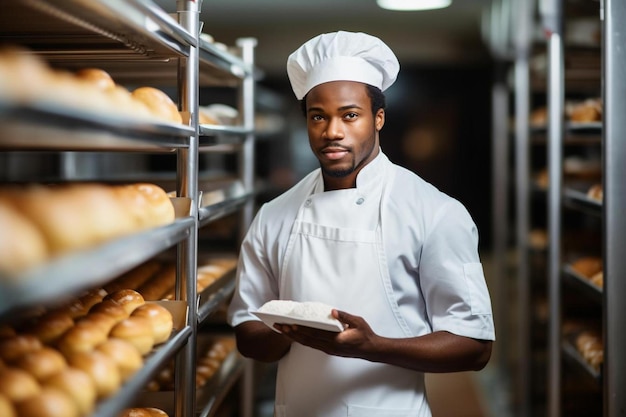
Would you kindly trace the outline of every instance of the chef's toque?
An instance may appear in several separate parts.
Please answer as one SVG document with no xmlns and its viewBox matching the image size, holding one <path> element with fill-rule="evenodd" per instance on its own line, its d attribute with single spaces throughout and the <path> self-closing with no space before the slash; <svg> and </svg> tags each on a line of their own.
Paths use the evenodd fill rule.
<svg viewBox="0 0 626 417">
<path fill-rule="evenodd" d="M 289 56 L 287 62 L 287 72 L 294 92 L 298 100 L 302 99 L 311 89 L 320 84 L 332 81 L 353 81 L 360 82 L 377 87 L 383 91 L 393 84 L 399 71 L 399 63 L 394 53 L 386 44 L 376 37 L 363 33 L 357 33 L 342 31 L 318 35 L 306 42 Z"/>
</svg>

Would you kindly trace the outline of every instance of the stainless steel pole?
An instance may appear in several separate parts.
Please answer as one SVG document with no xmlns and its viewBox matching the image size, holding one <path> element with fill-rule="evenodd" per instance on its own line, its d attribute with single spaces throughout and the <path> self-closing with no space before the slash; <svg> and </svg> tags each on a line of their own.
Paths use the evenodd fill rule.
<svg viewBox="0 0 626 417">
<path fill-rule="evenodd" d="M 548 37 L 548 174 L 549 181 L 548 198 L 548 238 L 550 243 L 548 250 L 548 293 L 549 305 L 548 338 L 548 417 L 559 417 L 561 413 L 561 280 L 561 223 L 562 182 L 564 111 L 564 57 L 562 33 L 562 3 L 558 0 L 548 0 L 541 3 L 545 29 Z"/>
<path fill-rule="evenodd" d="M 195 224 L 186 240 L 181 243 L 178 248 L 177 279 L 176 292 L 177 298 L 187 302 L 187 325 L 192 328 L 192 335 L 185 346 L 182 354 L 177 355 L 176 362 L 175 387 L 176 400 L 175 413 L 176 417 L 187 417 L 196 415 L 195 404 L 195 366 L 197 343 L 197 301 L 196 285 L 198 222 L 198 169 L 199 149 L 198 104 L 199 88 L 199 57 L 198 50 L 195 46 L 190 48 L 189 57 L 179 59 L 179 100 L 182 112 L 189 114 L 189 125 L 194 128 L 194 133 L 190 138 L 189 148 L 178 149 L 177 159 L 177 196 L 191 198 L 190 215 L 194 218 Z M 202 1 L 190 0 L 177 0 L 179 23 L 197 39 L 199 35 L 199 17 Z"/>
<path fill-rule="evenodd" d="M 530 416 L 531 402 L 531 381 L 532 357 L 530 331 L 531 319 L 531 306 L 528 238 L 530 229 L 530 166 L 529 145 L 530 87 L 529 60 L 531 42 L 533 11 L 532 1 L 517 0 L 515 4 L 515 64 L 515 159 L 516 181 L 516 236 L 518 259 L 517 292 L 518 319 L 518 344 L 519 348 L 518 367 L 518 386 L 520 410 L 520 416 L 526 417 Z"/>
<path fill-rule="evenodd" d="M 623 252 L 626 242 L 626 217 L 623 212 L 626 207 L 626 119 L 624 115 L 626 111 L 626 44 L 626 3 L 622 0 L 604 0 L 604 10 L 603 37 L 604 41 L 603 56 L 603 81 L 604 126 L 603 133 L 604 194 L 603 208 L 604 264 L 604 293 L 603 311 L 605 360 L 603 369 L 604 399 L 604 415 L 608 417 L 626 416 L 626 333 L 624 329 L 624 317 L 626 317 L 626 304 L 623 299 L 626 289 L 626 257 Z"/>
</svg>

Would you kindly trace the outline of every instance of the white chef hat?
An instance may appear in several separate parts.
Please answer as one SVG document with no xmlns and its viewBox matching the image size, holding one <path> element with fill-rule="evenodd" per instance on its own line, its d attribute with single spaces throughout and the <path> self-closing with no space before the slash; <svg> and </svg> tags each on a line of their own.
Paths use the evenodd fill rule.
<svg viewBox="0 0 626 417">
<path fill-rule="evenodd" d="M 360 32 L 356 33 L 343 31 L 318 35 L 306 42 L 288 57 L 287 64 L 287 70 L 291 85 L 296 97 L 300 100 L 313 88 L 322 83 L 341 80 L 362 82 L 377 87 L 383 91 L 393 84 L 399 71 L 399 63 L 394 53 L 386 44 L 376 37 Z"/>
</svg>

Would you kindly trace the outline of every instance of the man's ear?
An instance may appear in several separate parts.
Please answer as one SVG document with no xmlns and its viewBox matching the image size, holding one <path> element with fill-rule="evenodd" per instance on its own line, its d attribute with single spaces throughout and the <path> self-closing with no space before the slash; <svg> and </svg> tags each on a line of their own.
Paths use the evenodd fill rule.
<svg viewBox="0 0 626 417">
<path fill-rule="evenodd" d="M 385 121 L 385 113 L 384 109 L 380 108 L 376 113 L 375 118 L 375 125 L 376 131 L 380 131 L 384 125 Z"/>
</svg>

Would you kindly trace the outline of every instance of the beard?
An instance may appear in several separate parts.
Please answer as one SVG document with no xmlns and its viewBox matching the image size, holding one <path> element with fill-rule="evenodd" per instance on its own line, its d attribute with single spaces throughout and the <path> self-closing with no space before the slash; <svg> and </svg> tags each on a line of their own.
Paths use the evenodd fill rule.
<svg viewBox="0 0 626 417">
<path fill-rule="evenodd" d="M 322 171 L 324 175 L 335 178 L 343 178 L 348 176 L 355 171 L 355 167 L 353 166 L 349 168 L 345 169 L 336 169 L 332 170 L 324 167 L 322 165 Z"/>
</svg>

